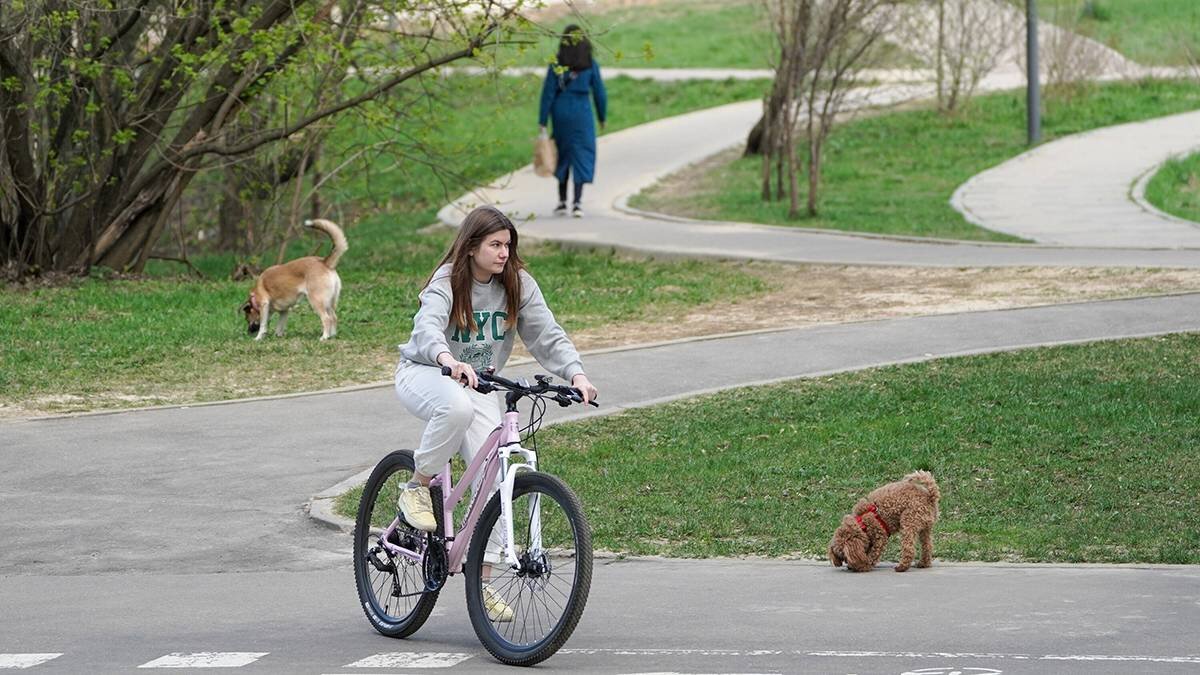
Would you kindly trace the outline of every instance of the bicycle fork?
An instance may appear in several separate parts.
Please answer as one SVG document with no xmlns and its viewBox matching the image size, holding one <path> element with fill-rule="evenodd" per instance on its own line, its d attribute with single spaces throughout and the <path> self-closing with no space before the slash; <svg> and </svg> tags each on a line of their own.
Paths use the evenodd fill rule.
<svg viewBox="0 0 1200 675">
<path fill-rule="evenodd" d="M 514 569 L 519 569 L 522 563 L 515 549 L 512 504 L 515 481 L 520 473 L 528 471 L 536 471 L 537 461 L 535 453 L 514 444 L 500 449 L 501 499 L 501 512 L 504 525 L 504 551 L 508 564 Z M 539 495 L 534 494 L 530 500 L 529 511 L 530 545 L 531 553 L 540 555 L 542 549 Z M 520 454 L 525 461 L 517 464 L 509 465 L 509 459 L 512 454 Z"/>
<path fill-rule="evenodd" d="M 536 452 L 524 448 L 520 446 L 519 415 L 515 408 L 515 404 L 510 402 L 509 409 L 505 412 L 501 431 L 503 441 L 499 449 L 499 464 L 501 487 L 501 513 L 504 524 L 504 551 L 508 564 L 514 569 L 521 569 L 522 563 L 515 550 L 512 505 L 513 492 L 516 479 L 521 472 L 538 470 Z M 542 546 L 539 497 L 535 493 L 529 506 L 530 547 L 532 552 L 540 555 Z M 524 462 L 510 465 L 512 454 L 519 454 Z"/>
</svg>

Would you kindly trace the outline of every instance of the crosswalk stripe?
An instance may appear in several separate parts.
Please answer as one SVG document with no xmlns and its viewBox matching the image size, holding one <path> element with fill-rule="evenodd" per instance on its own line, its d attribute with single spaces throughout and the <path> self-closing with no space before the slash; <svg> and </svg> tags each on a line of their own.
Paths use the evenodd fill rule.
<svg viewBox="0 0 1200 675">
<path fill-rule="evenodd" d="M 447 668 L 452 667 L 468 659 L 472 658 L 472 654 L 456 653 L 421 653 L 396 652 L 372 655 L 343 667 L 350 668 Z"/>
<path fill-rule="evenodd" d="M 46 662 L 63 655 L 60 653 L 0 653 L 0 669 L 20 669 L 29 668 Z"/>
<path fill-rule="evenodd" d="M 270 652 L 200 652 L 198 653 L 171 653 L 137 667 L 140 668 L 228 668 L 245 666 L 256 661 Z"/>
</svg>

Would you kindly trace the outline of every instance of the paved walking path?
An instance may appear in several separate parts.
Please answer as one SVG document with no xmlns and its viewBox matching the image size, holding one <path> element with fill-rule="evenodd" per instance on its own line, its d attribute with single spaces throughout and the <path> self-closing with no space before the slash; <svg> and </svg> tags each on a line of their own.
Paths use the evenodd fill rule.
<svg viewBox="0 0 1200 675">
<path fill-rule="evenodd" d="M 467 210 L 480 203 L 493 203 L 522 218 L 532 219 L 519 227 L 532 236 L 573 244 L 607 246 L 651 253 L 783 261 L 936 266 L 1200 266 L 1200 249 L 1200 243 L 1200 226 L 1161 215 L 1135 202 L 1130 196 L 1138 179 L 1167 158 L 1200 146 L 1200 111 L 1093 131 L 1052 142 L 972 178 L 955 193 L 952 203 L 975 224 L 1031 239 L 1046 246 L 989 244 L 878 237 L 740 223 L 716 223 L 637 212 L 626 205 L 629 198 L 661 178 L 741 143 L 761 113 L 761 102 L 751 101 L 685 114 L 599 137 L 597 182 L 585 190 L 586 219 L 553 217 L 554 180 L 535 176 L 528 166 L 460 198 L 440 211 L 439 220 L 455 227 Z M 856 94 L 847 107 L 869 109 L 930 97 L 933 90 L 910 71 L 897 71 L 891 82 Z M 1020 74 L 1005 68 L 986 78 L 979 89 L 992 92 L 1022 85 Z"/>
<path fill-rule="evenodd" d="M 1172 156 L 1200 149 L 1200 110 L 1167 117 L 1099 129 L 1052 141 L 974 177 L 956 191 L 952 203 L 972 222 L 987 228 L 1046 243 L 1074 246 L 1106 246 L 1136 248 L 1200 247 L 1200 225 L 1152 211 L 1134 199 L 1135 184 Z"/>
</svg>

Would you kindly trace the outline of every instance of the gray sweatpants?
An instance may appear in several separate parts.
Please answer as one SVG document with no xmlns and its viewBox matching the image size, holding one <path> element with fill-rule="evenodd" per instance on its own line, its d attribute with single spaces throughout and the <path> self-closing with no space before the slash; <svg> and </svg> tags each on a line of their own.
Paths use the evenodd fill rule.
<svg viewBox="0 0 1200 675">
<path fill-rule="evenodd" d="M 496 395 L 485 395 L 468 388 L 441 374 L 440 368 L 402 360 L 395 372 L 395 388 L 400 401 L 410 413 L 426 422 L 421 442 L 414 454 L 417 471 L 428 476 L 437 476 L 456 451 L 468 466 L 481 446 L 490 434 L 501 422 L 500 398 Z M 501 546 L 499 534 L 494 531 L 485 558 L 489 562 L 497 562 Z M 472 486 L 472 495 L 479 494 L 481 475 Z M 499 488 L 499 473 L 496 483 L 483 498 Z M 503 519 L 497 521 L 496 530 L 501 529 Z"/>
</svg>

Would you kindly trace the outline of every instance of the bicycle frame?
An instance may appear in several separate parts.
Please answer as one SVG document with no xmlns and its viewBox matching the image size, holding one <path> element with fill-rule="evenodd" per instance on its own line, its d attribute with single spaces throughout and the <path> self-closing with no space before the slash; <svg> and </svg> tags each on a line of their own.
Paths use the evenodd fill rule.
<svg viewBox="0 0 1200 675">
<path fill-rule="evenodd" d="M 447 548 L 447 567 L 451 574 L 461 572 L 464 559 L 476 524 L 491 494 L 490 486 L 494 484 L 498 473 L 500 478 L 501 512 L 505 527 L 504 555 L 508 564 L 515 567 L 519 563 L 513 542 L 512 495 L 516 478 L 522 471 L 535 471 L 537 467 L 536 453 L 520 446 L 519 413 L 514 410 L 505 412 L 501 425 L 494 429 L 480 448 L 456 485 L 452 484 L 450 463 L 432 480 L 430 486 L 441 486 L 443 497 L 443 535 L 449 544 Z M 453 511 L 475 479 L 482 474 L 479 492 L 473 500 L 462 528 L 455 532 L 453 521 Z M 392 543 L 389 538 L 401 521 L 397 516 L 380 537 L 380 543 L 393 555 L 405 557 L 417 563 L 422 561 L 422 551 L 413 551 Z M 536 498 L 530 507 L 534 550 L 540 550 L 540 520 Z M 509 465 L 513 454 L 522 456 L 523 463 Z"/>
</svg>

